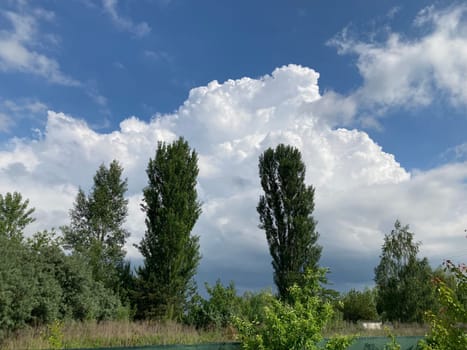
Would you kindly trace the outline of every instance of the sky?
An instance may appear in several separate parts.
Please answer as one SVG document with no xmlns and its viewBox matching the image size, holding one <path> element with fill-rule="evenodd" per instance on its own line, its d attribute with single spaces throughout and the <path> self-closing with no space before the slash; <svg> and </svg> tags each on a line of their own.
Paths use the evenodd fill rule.
<svg viewBox="0 0 467 350">
<path fill-rule="evenodd" d="M 196 278 L 199 284 L 234 281 L 239 291 L 273 287 L 271 261 L 264 232 L 260 230 L 256 207 L 261 191 L 258 174 L 258 157 L 264 150 L 284 142 L 300 149 L 306 168 L 306 183 L 315 187 L 315 217 L 323 251 L 320 264 L 330 268 L 331 287 L 341 291 L 371 287 L 385 234 L 389 233 L 397 219 L 410 227 L 420 245 L 420 257 L 426 256 L 435 268 L 446 258 L 465 262 L 467 257 L 467 103 L 467 6 L 464 2 L 433 1 L 208 0 L 2 0 L 0 4 L 0 193 L 17 191 L 30 200 L 36 220 L 27 230 L 27 234 L 68 224 L 68 214 L 79 188 L 89 191 L 98 165 L 118 159 L 128 180 L 129 215 L 125 225 L 131 234 L 126 245 L 127 257 L 136 265 L 142 258 L 135 246 L 144 234 L 144 215 L 140 209 L 142 190 L 147 184 L 145 169 L 159 141 L 171 142 L 182 135 L 199 154 L 198 192 L 203 211 L 192 233 L 200 236 L 201 261 Z"/>
</svg>

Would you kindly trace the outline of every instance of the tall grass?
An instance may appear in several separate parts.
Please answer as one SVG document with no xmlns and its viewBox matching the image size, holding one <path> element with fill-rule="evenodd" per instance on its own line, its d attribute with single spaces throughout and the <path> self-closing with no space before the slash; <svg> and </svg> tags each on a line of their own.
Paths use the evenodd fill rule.
<svg viewBox="0 0 467 350">
<path fill-rule="evenodd" d="M 60 330 L 63 348 L 125 347 L 132 346 L 175 344 L 191 344 L 233 341 L 233 335 L 228 331 L 199 331 L 192 327 L 187 326 L 172 322 L 153 322 L 147 321 L 141 322 L 112 321 L 99 323 L 93 322 L 69 322 L 62 325 Z M 52 348 L 50 339 L 52 335 L 50 327 L 39 327 L 20 330 L 0 344 L 0 348 L 6 350 L 29 349 L 48 349 Z"/>
<path fill-rule="evenodd" d="M 194 344 L 216 342 L 226 342 L 235 341 L 236 333 L 231 327 L 221 330 L 201 331 L 192 327 L 173 322 L 158 322 L 154 321 L 132 322 L 127 321 L 91 322 L 82 322 L 70 321 L 59 326 L 59 328 L 41 327 L 24 329 L 13 334 L 0 344 L 0 348 L 7 350 L 30 349 L 39 350 L 53 348 L 51 340 L 58 335 L 62 344 L 61 348 L 87 348 L 110 347 L 122 347 L 152 345 L 179 344 Z M 365 330 L 360 323 L 355 324 L 343 321 L 335 321 L 327 326 L 324 332 L 324 336 L 344 335 L 357 334 L 362 337 L 371 336 L 387 336 L 389 332 L 396 336 L 424 336 L 427 332 L 427 327 L 416 324 L 406 324 L 386 325 L 387 329 L 377 330 Z"/>
</svg>

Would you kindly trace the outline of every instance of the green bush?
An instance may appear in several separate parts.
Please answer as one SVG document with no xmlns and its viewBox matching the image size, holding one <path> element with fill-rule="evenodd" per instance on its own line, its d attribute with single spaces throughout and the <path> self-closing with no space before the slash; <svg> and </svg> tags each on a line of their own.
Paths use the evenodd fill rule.
<svg viewBox="0 0 467 350">
<path fill-rule="evenodd" d="M 223 286 L 219 279 L 212 287 L 206 283 L 205 288 L 210 298 L 204 299 L 199 294 L 195 294 L 187 306 L 187 311 L 184 318 L 184 322 L 197 328 L 210 329 L 222 329 L 231 325 L 234 317 L 239 317 L 251 321 L 257 321 L 262 322 L 264 319 L 264 310 L 265 306 L 269 305 L 273 297 L 270 291 L 261 291 L 257 293 L 251 292 L 245 292 L 243 296 L 238 296 L 234 283 L 230 282 L 228 286 Z"/>
<path fill-rule="evenodd" d="M 21 243 L 0 237 L 0 335 L 0 339 L 4 337 L 10 332 L 25 326 L 31 321 L 31 315 L 32 311 L 36 305 L 35 297 L 37 292 L 37 282 L 34 267 L 25 248 Z"/>
<path fill-rule="evenodd" d="M 344 320 L 356 323 L 357 321 L 362 320 L 368 321 L 377 320 L 378 316 L 376 308 L 376 302 L 375 300 L 376 294 L 375 290 L 365 289 L 363 292 L 352 289 L 342 297 L 341 302 L 339 309 L 342 312 Z"/>
<path fill-rule="evenodd" d="M 55 237 L 55 232 L 42 231 L 26 241 L 0 236 L 0 340 L 12 332 L 29 325 L 35 326 L 51 323 L 55 320 L 69 319 L 86 320 L 106 320 L 122 318 L 122 306 L 118 296 L 108 289 L 100 282 L 96 282 L 93 278 L 86 260 L 78 256 L 67 256 L 61 249 L 59 239 Z"/>
<path fill-rule="evenodd" d="M 270 305 L 271 301 L 274 297 L 271 290 L 263 290 L 257 293 L 249 292 L 245 292 L 241 299 L 240 312 L 239 316 L 244 319 L 261 323 L 263 323 L 265 318 L 265 307 Z"/>
<path fill-rule="evenodd" d="M 467 310 L 463 299 L 467 293 L 467 266 L 464 264 L 456 265 L 448 260 L 445 263 L 445 270 L 454 276 L 455 282 L 455 288 L 449 287 L 446 282 L 439 278 L 435 279 L 436 289 L 438 302 L 440 306 L 440 310 L 436 313 L 431 311 L 426 314 L 428 322 L 430 323 L 430 331 L 425 342 L 424 340 L 421 345 L 424 350 L 439 350 L 462 349 L 467 349 L 467 333 L 465 329 L 467 322 Z"/>
<path fill-rule="evenodd" d="M 264 308 L 265 316 L 263 322 L 251 321 L 234 316 L 234 322 L 238 330 L 240 340 L 244 349 L 267 350 L 310 350 L 319 349 L 318 344 L 323 338 L 322 334 L 324 326 L 332 318 L 333 312 L 331 302 L 322 300 L 322 288 L 319 281 L 323 279 L 326 272 L 323 268 L 316 271 L 308 270 L 304 275 L 304 282 L 302 288 L 295 284 L 289 289 L 290 300 L 288 303 L 274 298 L 270 298 L 270 304 Z M 352 338 L 342 339 L 339 340 L 330 340 L 326 349 L 345 349 Z"/>
<path fill-rule="evenodd" d="M 65 256 L 62 264 L 57 267 L 57 278 L 63 290 L 63 296 L 61 306 L 61 310 L 62 318 L 78 320 L 108 320 L 117 318 L 121 303 L 118 297 L 109 289 L 104 287 L 103 283 L 93 279 L 92 272 L 84 259 L 76 254 L 71 256 Z"/>
<path fill-rule="evenodd" d="M 205 283 L 205 288 L 210 298 L 205 299 L 196 294 L 192 299 L 189 308 L 189 310 L 185 318 L 186 323 L 193 325 L 197 328 L 213 328 L 218 329 L 223 328 L 230 324 L 233 316 L 239 314 L 241 301 L 237 294 L 234 283 L 230 282 L 228 286 L 224 287 L 218 279 L 215 285 L 210 287 L 208 283 Z"/>
</svg>

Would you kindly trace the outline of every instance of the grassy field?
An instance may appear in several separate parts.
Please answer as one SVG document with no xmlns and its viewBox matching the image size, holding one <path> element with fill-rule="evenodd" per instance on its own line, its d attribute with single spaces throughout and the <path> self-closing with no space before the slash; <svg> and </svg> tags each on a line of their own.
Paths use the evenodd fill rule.
<svg viewBox="0 0 467 350">
<path fill-rule="evenodd" d="M 40 349 L 63 348 L 86 348 L 136 346 L 163 344 L 189 344 L 234 341 L 234 333 L 227 329 L 223 331 L 199 331 L 194 328 L 171 322 L 135 322 L 113 321 L 100 323 L 92 322 L 71 322 L 54 326 L 24 329 L 11 336 L 4 342 L 0 344 L 0 348 L 6 350 L 31 349 Z"/>
<path fill-rule="evenodd" d="M 171 322 L 135 322 L 113 321 L 100 323 L 92 322 L 71 322 L 63 324 L 56 324 L 48 327 L 30 328 L 22 330 L 13 335 L 0 345 L 1 349 L 9 350 L 26 349 L 76 348 L 116 347 L 173 344 L 194 344 L 216 342 L 225 342 L 236 341 L 235 331 L 230 327 L 221 331 L 199 331 L 194 328 Z M 328 326 L 325 331 L 324 336 L 355 334 L 362 336 L 387 336 L 388 331 L 397 336 L 418 335 L 424 336 L 428 329 L 419 325 L 402 325 L 390 327 L 386 330 L 366 330 L 356 324 L 339 321 Z"/>
</svg>

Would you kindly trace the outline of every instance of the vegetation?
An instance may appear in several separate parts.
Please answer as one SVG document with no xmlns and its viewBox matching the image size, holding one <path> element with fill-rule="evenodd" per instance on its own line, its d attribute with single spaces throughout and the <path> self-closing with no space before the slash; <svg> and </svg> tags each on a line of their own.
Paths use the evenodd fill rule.
<svg viewBox="0 0 467 350">
<path fill-rule="evenodd" d="M 281 298 L 285 300 L 289 299 L 290 287 L 296 283 L 300 286 L 305 286 L 302 277 L 305 270 L 317 268 L 321 253 L 321 247 L 316 244 L 319 236 L 315 229 L 316 223 L 312 216 L 314 208 L 314 190 L 312 186 L 305 186 L 305 167 L 299 150 L 293 147 L 280 144 L 275 149 L 269 148 L 259 157 L 259 174 L 265 195 L 261 195 L 257 209 L 260 219 L 260 228 L 265 230 L 274 269 L 274 280 Z"/>
<path fill-rule="evenodd" d="M 373 321 L 379 318 L 376 308 L 376 290 L 366 289 L 363 291 L 358 291 L 353 289 L 343 295 L 341 299 L 341 303 L 339 308 L 343 315 L 343 320 L 355 323 L 358 321 Z"/>
<path fill-rule="evenodd" d="M 423 322 L 424 313 L 433 305 L 434 300 L 431 286 L 430 284 L 432 272 L 427 259 L 418 259 L 417 256 L 419 248 L 419 243 L 414 242 L 413 233 L 409 232 L 409 227 L 401 225 L 399 221 L 396 221 L 393 229 L 390 234 L 386 235 L 382 249 L 381 259 L 379 264 L 375 269 L 375 280 L 378 292 L 376 303 L 377 309 L 384 320 L 403 322 Z"/>
<path fill-rule="evenodd" d="M 185 322 L 193 325 L 198 329 L 202 328 L 207 329 L 223 329 L 230 325 L 232 318 L 240 313 L 242 299 L 236 295 L 238 294 L 232 281 L 228 286 L 224 287 L 219 280 L 217 280 L 214 286 L 210 286 L 206 282 L 205 287 L 210 299 L 205 299 L 197 295 L 192 298 L 188 313 L 185 317 Z"/>
<path fill-rule="evenodd" d="M 23 237 L 23 231 L 26 226 L 36 220 L 31 216 L 34 211 L 34 208 L 28 208 L 29 200 L 23 201 L 20 193 L 15 192 L 13 193 L 8 193 L 4 196 L 0 193 L 0 236 L 12 240 L 22 241 Z"/>
<path fill-rule="evenodd" d="M 132 322 L 126 321 L 105 321 L 101 322 L 89 321 L 84 322 L 67 321 L 63 322 L 54 322 L 47 326 L 42 326 L 35 328 L 26 328 L 16 332 L 14 336 L 4 340 L 1 344 L 2 350 L 25 350 L 29 349 L 34 350 L 94 348 L 145 346 L 157 344 L 163 345 L 168 344 L 194 344 L 218 342 L 234 341 L 232 334 L 221 330 L 198 330 L 193 327 L 170 321 L 136 321 Z"/>
<path fill-rule="evenodd" d="M 235 318 L 235 323 L 239 331 L 239 337 L 244 349 L 259 349 L 280 350 L 284 349 L 297 350 L 305 349 L 309 350 L 318 349 L 318 343 L 323 340 L 323 329 L 332 316 L 333 312 L 331 304 L 322 300 L 319 296 L 321 288 L 320 281 L 324 276 L 326 271 L 322 269 L 316 270 L 308 269 L 303 276 L 303 288 L 295 284 L 289 289 L 289 303 L 272 297 L 269 305 L 265 307 L 265 317 L 262 323 L 239 318 Z M 353 337 L 339 337 L 328 342 L 325 349 L 345 349 L 349 346 Z"/>
<path fill-rule="evenodd" d="M 56 319 L 97 320 L 116 319 L 122 308 L 120 301 L 112 291 L 105 288 L 102 283 L 94 279 L 91 272 L 87 261 L 78 256 L 66 255 L 60 247 L 59 240 L 54 236 L 54 232 L 43 231 L 36 234 L 33 238 L 21 242 L 0 238 L 0 274 L 2 281 L 0 285 L 0 339 L 12 332 L 29 325 L 33 326 L 49 323 Z"/>
<path fill-rule="evenodd" d="M 209 298 L 205 299 L 198 295 L 193 297 L 184 320 L 188 324 L 193 325 L 198 329 L 214 329 L 219 330 L 231 328 L 234 323 L 234 319 L 237 317 L 251 321 L 263 323 L 264 319 L 264 308 L 269 305 L 271 301 L 274 297 L 270 291 L 262 291 L 257 293 L 247 292 L 242 296 L 238 295 L 233 280 L 229 285 L 223 286 L 219 279 L 212 287 L 206 283 L 205 286 Z"/>
<path fill-rule="evenodd" d="M 144 258 L 144 265 L 138 269 L 138 276 L 136 297 L 138 318 L 156 318 L 165 317 L 171 319 L 181 319 L 187 298 L 195 291 L 193 278 L 200 260 L 199 245 L 199 238 L 190 234 L 201 212 L 201 205 L 197 198 L 196 184 L 198 172 L 197 155 L 182 137 L 171 144 L 159 143 L 157 149 L 155 158 L 150 160 L 147 168 L 148 184 L 143 193 L 144 197 L 142 207 L 146 215 L 146 232 L 138 247 Z"/>
<path fill-rule="evenodd" d="M 434 280 L 438 300 L 441 306 L 440 312 L 435 313 L 429 310 L 426 315 L 430 325 L 431 329 L 426 341 L 423 344 L 423 349 L 428 350 L 436 350 L 467 349 L 467 334 L 466 330 L 467 320 L 467 304 L 465 301 L 467 294 L 467 267 L 465 264 L 455 265 L 451 260 L 445 261 L 445 269 L 454 277 L 455 283 L 454 288 L 449 287 L 444 280 L 438 278 Z"/>
<path fill-rule="evenodd" d="M 62 228 L 65 248 L 70 249 L 72 253 L 81 255 L 88 260 L 94 277 L 97 281 L 101 281 L 106 287 L 118 292 L 118 268 L 122 266 L 125 255 L 124 245 L 130 233 L 122 227 L 128 214 L 127 206 L 128 201 L 124 196 L 127 190 L 127 180 L 121 180 L 123 169 L 115 159 L 107 169 L 103 163 L 99 168 L 94 177 L 94 184 L 88 196 L 80 189 L 77 195 L 73 208 L 70 212 L 71 224 Z"/>
<path fill-rule="evenodd" d="M 234 281 L 225 286 L 218 280 L 213 286 L 205 284 L 207 299 L 198 294 L 193 279 L 200 260 L 199 238 L 191 233 L 202 211 L 196 189 L 198 172 L 197 155 L 182 137 L 170 144 L 158 143 L 155 159 L 150 159 L 147 167 L 148 185 L 144 188 L 142 208 L 146 215 L 146 232 L 138 247 L 144 258 L 144 263 L 134 274 L 125 257 L 124 245 L 129 234 L 123 227 L 127 214 L 127 179 L 122 179 L 123 169 L 117 161 L 98 167 L 89 195 L 80 189 L 70 212 L 70 224 L 62 228 L 62 236 L 52 229 L 38 232 L 28 238 L 23 237 L 25 228 L 34 221 L 34 208 L 17 192 L 0 195 L 0 346 L 6 349 L 122 346 L 240 340 L 245 349 L 344 349 L 351 343 L 354 334 L 381 335 L 383 331 L 365 331 L 359 322 L 380 319 L 399 322 L 422 322 L 425 316 L 431 328 L 424 346 L 427 350 L 467 348 L 465 333 L 467 302 L 467 267 L 447 261 L 444 269 L 432 272 L 427 260 L 417 258 L 419 247 L 408 227 L 396 221 L 394 229 L 384 239 L 380 263 L 375 269 L 376 289 L 352 290 L 341 296 L 338 292 L 324 288 L 326 270 L 318 267 L 321 251 L 313 217 L 314 189 L 304 184 L 305 168 L 298 149 L 283 145 L 264 151 L 259 160 L 259 171 L 264 194 L 260 198 L 257 209 L 270 249 L 278 295 L 268 291 L 238 295 Z M 426 334 L 426 328 L 412 325 L 394 328 L 392 332 L 398 335 Z M 396 349 L 398 345 L 393 335 L 386 348 Z M 435 281 L 436 293 L 432 293 L 431 280 Z M 320 343 L 324 336 L 332 338 L 325 343 Z"/>
</svg>

